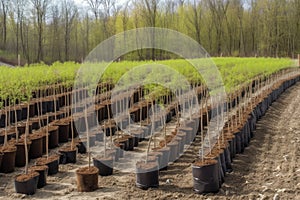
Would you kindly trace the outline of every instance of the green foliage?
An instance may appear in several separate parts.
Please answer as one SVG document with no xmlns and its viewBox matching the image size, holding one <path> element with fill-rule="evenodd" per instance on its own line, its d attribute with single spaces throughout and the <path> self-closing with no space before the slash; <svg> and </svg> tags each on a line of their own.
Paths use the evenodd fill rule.
<svg viewBox="0 0 300 200">
<path fill-rule="evenodd" d="M 1 99 L 7 99 L 9 96 L 11 100 L 21 99 L 29 101 L 31 97 L 31 93 L 39 88 L 58 83 L 62 84 L 68 87 L 73 85 L 77 72 L 81 65 L 71 62 L 61 63 L 57 62 L 50 66 L 43 64 L 37 64 L 24 67 L 11 68 L 5 67 L 0 67 L 0 95 Z M 213 58 L 213 60 L 220 71 L 227 91 L 231 91 L 237 88 L 241 84 L 249 82 L 259 75 L 267 76 L 283 69 L 288 68 L 293 66 L 293 61 L 289 59 L 259 58 Z M 203 82 L 203 79 L 191 64 L 184 60 L 166 60 L 168 61 L 150 62 L 129 62 L 129 61 L 113 63 L 109 65 L 102 77 L 99 77 L 103 70 L 103 66 L 107 65 L 107 63 L 94 64 L 88 63 L 83 65 L 89 65 L 88 72 L 83 76 L 82 85 L 89 86 L 90 92 L 95 92 L 92 89 L 96 87 L 95 83 L 99 80 L 102 82 L 107 82 L 115 84 L 122 78 L 127 82 L 133 81 L 135 77 L 130 75 L 126 76 L 127 72 L 131 71 L 138 66 L 152 64 L 171 67 L 170 69 L 182 74 L 191 85 Z M 147 83 L 144 88 L 148 91 L 149 98 L 157 98 L 164 95 L 169 92 L 171 87 L 177 84 L 178 75 L 174 74 L 160 73 L 157 71 L 152 71 L 151 73 L 141 70 L 135 70 L 133 76 L 135 72 L 137 77 L 142 77 Z M 155 84 L 154 81 L 165 79 L 167 83 L 166 85 Z M 202 63 L 202 59 L 196 59 L 192 63 Z M 93 83 L 92 86 L 87 84 Z M 150 83 L 152 79 L 154 83 Z"/>
</svg>

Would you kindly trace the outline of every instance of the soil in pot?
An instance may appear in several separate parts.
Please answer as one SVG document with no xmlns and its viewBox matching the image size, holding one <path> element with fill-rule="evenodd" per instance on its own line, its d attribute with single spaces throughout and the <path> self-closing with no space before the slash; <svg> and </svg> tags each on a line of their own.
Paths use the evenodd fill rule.
<svg viewBox="0 0 300 200">
<path fill-rule="evenodd" d="M 153 157 L 153 156 L 157 158 L 158 166 L 161 166 L 161 164 L 163 157 L 163 153 L 159 152 L 155 151 L 157 152 L 151 152 L 147 155 L 150 157 L 150 156 Z M 148 160 L 149 162 L 149 159 Z"/>
<path fill-rule="evenodd" d="M 39 173 L 39 178 L 37 186 L 37 188 L 43 188 L 47 183 L 48 167 L 47 165 L 44 165 L 40 166 L 33 166 L 29 168 L 30 173 L 31 172 L 34 171 Z"/>
<path fill-rule="evenodd" d="M 108 176 L 113 174 L 113 157 L 111 156 L 106 158 L 102 157 L 99 157 L 93 158 L 93 162 L 94 166 L 98 168 L 99 170 L 99 175 L 104 176 Z"/>
<path fill-rule="evenodd" d="M 98 190 L 98 177 L 99 169 L 95 167 L 82 167 L 84 168 L 80 168 L 76 171 L 77 181 L 77 188 L 79 192 L 91 192 L 96 190 L 97 188 Z"/>
<path fill-rule="evenodd" d="M 14 172 L 15 166 L 15 162 L 16 152 L 17 148 L 15 146 L 11 145 L 7 145 L 6 147 L 2 147 L 0 150 L 3 153 L 1 166 L 0 167 L 0 172 L 3 173 L 9 173 Z"/>
<path fill-rule="evenodd" d="M 193 176 L 194 182 L 194 190 L 195 192 L 200 194 L 207 193 L 217 193 L 219 190 L 219 172 L 218 161 L 217 161 L 213 159 L 204 159 L 206 160 L 196 162 L 193 164 L 192 169 Z"/>
<path fill-rule="evenodd" d="M 59 150 L 60 155 L 61 153 L 60 160 L 60 164 L 75 163 L 76 163 L 77 151 L 78 151 L 77 148 L 73 148 L 73 149 L 69 146 L 65 147 L 64 147 Z"/>
<path fill-rule="evenodd" d="M 129 143 L 128 139 L 120 138 L 116 139 L 115 138 L 114 142 L 116 146 L 120 146 L 121 149 L 125 151 L 128 151 L 129 147 Z"/>
<path fill-rule="evenodd" d="M 136 185 L 137 187 L 145 190 L 149 188 L 157 188 L 159 185 L 159 168 L 157 162 L 147 162 L 141 161 L 136 164 Z"/>
<path fill-rule="evenodd" d="M 59 169 L 59 156 L 55 155 L 52 155 L 52 156 L 39 158 L 37 159 L 36 164 L 38 166 L 47 165 L 48 167 L 48 175 L 53 175 L 58 173 Z"/>
<path fill-rule="evenodd" d="M 27 174 L 22 174 L 16 177 L 15 182 L 15 189 L 17 193 L 25 194 L 28 195 L 32 195 L 36 193 L 39 177 L 39 173 L 34 171 Z"/>
</svg>

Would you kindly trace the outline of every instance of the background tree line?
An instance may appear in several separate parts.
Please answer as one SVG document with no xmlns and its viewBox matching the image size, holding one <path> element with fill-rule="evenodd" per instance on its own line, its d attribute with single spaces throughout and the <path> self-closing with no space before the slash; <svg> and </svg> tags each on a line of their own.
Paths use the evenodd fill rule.
<svg viewBox="0 0 300 200">
<path fill-rule="evenodd" d="M 0 0 L 0 29 L 1 33 L 0 44 L 0 57 L 16 61 L 19 54 L 23 63 L 65 61 L 73 60 L 79 62 L 95 47 L 102 41 L 117 33 L 136 28 L 149 26 L 169 28 L 184 33 L 195 39 L 213 56 L 261 56 L 284 57 L 293 57 L 300 52 L 300 0 L 294 0 L 130 0 L 121 4 L 116 0 L 82 0 L 85 6 L 80 5 L 73 0 Z M 176 57 L 174 55 L 158 50 L 147 49 L 149 50 L 138 50 L 127 55 L 122 59 L 164 59 Z"/>
</svg>

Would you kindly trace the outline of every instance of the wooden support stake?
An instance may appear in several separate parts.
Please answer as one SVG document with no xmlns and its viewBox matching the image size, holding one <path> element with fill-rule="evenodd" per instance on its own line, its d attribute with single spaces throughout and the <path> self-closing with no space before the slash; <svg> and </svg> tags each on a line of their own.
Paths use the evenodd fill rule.
<svg viewBox="0 0 300 200">
<path fill-rule="evenodd" d="M 20 54 L 18 54 L 18 66 L 20 66 Z"/>
</svg>

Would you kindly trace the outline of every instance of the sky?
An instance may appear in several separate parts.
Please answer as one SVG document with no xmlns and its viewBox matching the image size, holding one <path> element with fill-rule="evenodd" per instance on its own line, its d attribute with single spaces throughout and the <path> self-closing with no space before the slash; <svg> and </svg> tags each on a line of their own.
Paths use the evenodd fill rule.
<svg viewBox="0 0 300 200">
<path fill-rule="evenodd" d="M 88 5 L 86 1 L 84 0 L 74 0 L 76 4 L 80 7 L 83 6 L 87 6 Z M 126 2 L 128 0 L 117 0 L 118 4 L 120 4 L 120 5 Z"/>
</svg>

